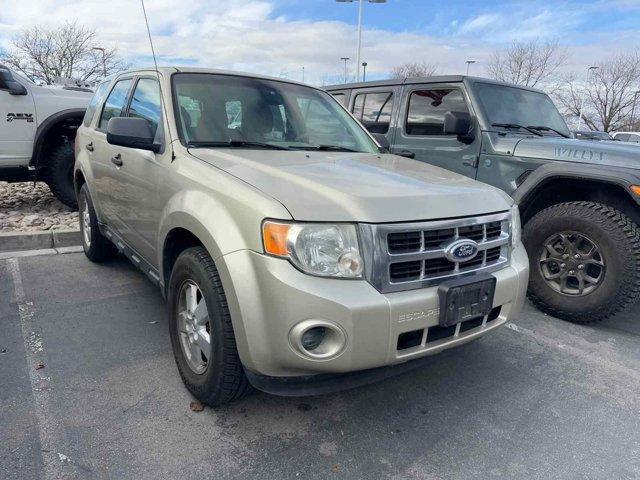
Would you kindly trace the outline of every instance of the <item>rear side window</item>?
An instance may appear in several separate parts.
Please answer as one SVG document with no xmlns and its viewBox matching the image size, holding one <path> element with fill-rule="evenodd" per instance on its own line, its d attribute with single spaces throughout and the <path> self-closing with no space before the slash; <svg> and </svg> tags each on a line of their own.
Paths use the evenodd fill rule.
<svg viewBox="0 0 640 480">
<path fill-rule="evenodd" d="M 142 118 L 148 121 L 151 125 L 154 132 L 156 132 L 161 118 L 161 106 L 159 84 L 155 79 L 145 78 L 141 78 L 137 84 L 131 102 L 129 109 L 129 116 L 133 117 Z"/>
<path fill-rule="evenodd" d="M 629 141 L 635 143 L 640 143 L 640 136 L 636 134 L 630 134 L 629 137 Z"/>
<path fill-rule="evenodd" d="M 387 134 L 391 120 L 393 92 L 377 92 L 375 93 L 361 93 L 355 96 L 353 111 L 354 116 L 372 133 L 376 133 Z"/>
<path fill-rule="evenodd" d="M 469 112 L 461 91 L 457 89 L 434 89 L 432 90 L 420 90 L 412 92 L 410 96 L 408 111 L 405 129 L 408 135 L 417 135 L 430 136 L 443 135 L 444 119 L 445 113 L 449 111 L 464 112 Z"/>
<path fill-rule="evenodd" d="M 97 88 L 87 108 L 83 121 L 83 124 L 86 128 L 90 125 L 96 110 L 98 106 L 103 100 L 110 82 L 102 82 Z"/>
<path fill-rule="evenodd" d="M 127 94 L 131 85 L 132 81 L 131 79 L 125 79 L 117 82 L 108 97 L 104 105 L 98 128 L 102 130 L 106 129 L 108 122 L 111 118 L 121 116 L 126 105 Z"/>
</svg>

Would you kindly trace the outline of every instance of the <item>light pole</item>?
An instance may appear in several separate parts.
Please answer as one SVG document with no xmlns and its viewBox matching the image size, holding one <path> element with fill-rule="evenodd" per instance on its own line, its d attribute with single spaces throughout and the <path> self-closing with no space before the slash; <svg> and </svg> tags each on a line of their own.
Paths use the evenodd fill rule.
<svg viewBox="0 0 640 480">
<path fill-rule="evenodd" d="M 637 98 L 640 93 L 640 91 L 636 91 L 634 94 L 633 102 L 632 107 L 630 123 L 629 130 L 630 132 L 634 128 L 634 124 L 635 110 Z"/>
<path fill-rule="evenodd" d="M 366 80 L 366 68 L 368 64 L 367 62 L 362 62 L 363 72 L 363 82 L 367 81 Z"/>
<path fill-rule="evenodd" d="M 92 50 L 96 50 L 101 51 L 102 55 L 103 76 L 104 77 L 106 78 L 107 74 L 106 67 L 105 52 L 105 48 L 101 47 L 92 47 Z"/>
<path fill-rule="evenodd" d="M 477 62 L 474 60 L 467 60 L 466 63 L 466 74 L 468 77 L 469 73 L 469 69 L 471 64 L 475 64 Z"/>
<path fill-rule="evenodd" d="M 594 66 L 589 66 L 587 70 L 582 98 L 580 108 L 578 121 L 576 130 L 580 132 L 582 121 L 584 103 L 586 95 L 589 82 L 590 73 L 600 67 Z"/>
<path fill-rule="evenodd" d="M 302 66 L 302 83 L 304 83 L 305 79 L 305 68 L 306 67 Z"/>
<path fill-rule="evenodd" d="M 346 83 L 348 82 L 347 77 L 347 63 L 350 58 L 348 57 L 341 57 L 341 61 L 342 59 L 344 62 L 344 83 Z"/>
<path fill-rule="evenodd" d="M 363 6 L 365 0 L 341 0 L 336 0 L 336 2 L 343 3 L 351 3 L 355 1 L 358 1 L 359 5 L 358 16 L 358 30 L 357 53 L 357 71 L 356 80 L 359 81 L 360 79 L 360 66 L 361 52 L 362 28 Z M 387 0 L 366 0 L 369 3 L 386 3 Z"/>
</svg>

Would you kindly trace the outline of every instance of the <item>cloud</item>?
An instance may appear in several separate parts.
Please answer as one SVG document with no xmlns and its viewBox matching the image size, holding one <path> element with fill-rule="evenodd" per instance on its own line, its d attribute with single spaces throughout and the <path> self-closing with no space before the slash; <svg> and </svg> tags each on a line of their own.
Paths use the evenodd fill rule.
<svg viewBox="0 0 640 480">
<path fill-rule="evenodd" d="M 340 81 L 343 69 L 340 57 L 351 57 L 351 70 L 355 67 L 356 30 L 354 25 L 339 21 L 304 19 L 292 20 L 276 13 L 275 0 L 147 0 L 146 7 L 160 64 L 183 64 L 248 71 L 299 79 L 304 65 L 306 80 L 315 83 Z M 393 31 L 381 28 L 365 28 L 363 36 L 363 60 L 368 62 L 368 78 L 383 77 L 396 65 L 408 62 L 422 61 L 439 65 L 441 73 L 463 73 L 466 59 L 478 60 L 473 72 L 479 74 L 494 49 L 514 40 L 554 38 L 574 40 L 567 32 L 575 31 L 587 15 L 593 15 L 592 8 L 532 8 L 530 2 L 524 2 L 495 13 L 489 6 L 469 18 L 455 18 L 449 21 L 448 34 L 435 35 L 420 31 Z M 151 64 L 150 50 L 139 0 L 31 0 L 26 1 L 6 1 L 0 12 L 0 46 L 8 47 L 11 37 L 23 27 L 45 23 L 54 26 L 69 20 L 76 20 L 98 32 L 101 44 L 116 47 L 124 58 L 137 67 Z M 616 38 L 593 37 L 598 44 L 592 51 L 604 55 Z M 634 43 L 633 32 L 627 32 L 626 44 Z M 626 9 L 634 2 L 618 0 Z M 581 40 L 587 37 L 581 31 Z"/>
</svg>

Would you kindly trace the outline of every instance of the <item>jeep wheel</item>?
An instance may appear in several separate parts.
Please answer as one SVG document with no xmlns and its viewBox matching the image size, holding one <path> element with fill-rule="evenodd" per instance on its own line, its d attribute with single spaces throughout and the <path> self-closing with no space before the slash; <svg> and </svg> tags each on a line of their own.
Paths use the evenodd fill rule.
<svg viewBox="0 0 640 480">
<path fill-rule="evenodd" d="M 169 283 L 168 296 L 170 337 L 177 366 L 184 383 L 189 391 L 200 401 L 210 406 L 218 406 L 240 398 L 250 389 L 237 351 L 234 333 L 224 291 L 217 271 L 212 259 L 203 247 L 192 247 L 180 254 L 174 266 Z"/>
<path fill-rule="evenodd" d="M 584 324 L 605 319 L 620 311 L 638 298 L 640 290 L 640 228 L 624 214 L 608 206 L 591 202 L 570 202 L 551 206 L 535 215 L 524 227 L 524 243 L 530 258 L 531 270 L 528 294 L 531 300 L 543 311 L 557 317 L 576 323 Z"/>
<path fill-rule="evenodd" d="M 98 225 L 97 216 L 87 187 L 85 183 L 81 188 L 78 195 L 79 205 L 79 218 L 81 238 L 82 243 L 85 254 L 90 261 L 98 263 L 114 257 L 117 253 L 117 249 L 113 243 L 101 234 Z"/>
<path fill-rule="evenodd" d="M 78 208 L 74 187 L 74 182 L 73 173 L 75 160 L 72 142 L 62 142 L 50 151 L 45 179 L 49 187 L 55 196 L 63 203 L 74 210 Z"/>
</svg>

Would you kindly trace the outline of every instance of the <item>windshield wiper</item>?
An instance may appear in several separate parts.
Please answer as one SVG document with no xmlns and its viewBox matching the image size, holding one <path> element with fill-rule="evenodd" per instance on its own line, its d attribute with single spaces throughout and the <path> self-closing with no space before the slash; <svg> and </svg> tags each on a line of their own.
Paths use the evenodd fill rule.
<svg viewBox="0 0 640 480">
<path fill-rule="evenodd" d="M 265 148 L 277 150 L 291 150 L 288 147 L 269 143 L 240 140 L 230 140 L 228 141 L 194 141 L 188 142 L 187 146 L 195 148 L 222 147 L 240 148 L 245 147 L 252 147 Z"/>
<path fill-rule="evenodd" d="M 527 127 L 522 125 L 511 123 L 492 123 L 491 125 L 494 127 L 498 127 L 510 129 L 515 128 L 527 130 L 529 132 L 537 136 L 543 136 L 543 134 L 530 127 Z"/>
<path fill-rule="evenodd" d="M 570 138 L 570 136 L 562 132 L 551 127 L 545 126 L 529 126 L 526 128 L 531 129 L 543 131 L 551 131 L 565 138 Z"/>
<path fill-rule="evenodd" d="M 305 149 L 321 151 L 334 151 L 349 152 L 362 153 L 360 151 L 337 145 L 313 145 L 308 147 L 304 146 L 305 147 L 299 147 L 297 148 Z"/>
</svg>

